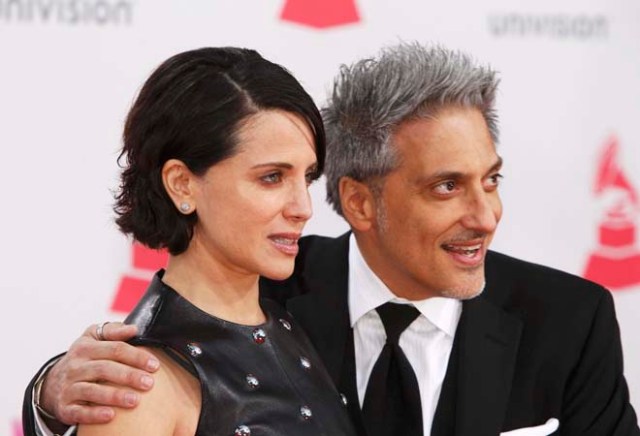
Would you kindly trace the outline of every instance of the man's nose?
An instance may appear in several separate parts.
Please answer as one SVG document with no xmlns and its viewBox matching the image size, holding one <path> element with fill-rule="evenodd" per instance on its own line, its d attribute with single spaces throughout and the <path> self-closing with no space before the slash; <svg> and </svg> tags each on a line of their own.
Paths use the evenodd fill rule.
<svg viewBox="0 0 640 436">
<path fill-rule="evenodd" d="M 487 192 L 481 190 L 473 193 L 468 197 L 467 212 L 463 219 L 463 225 L 467 228 L 483 232 L 484 233 L 490 233 L 494 232 L 496 228 L 501 215 L 501 205 L 500 200 L 496 192 Z"/>
</svg>

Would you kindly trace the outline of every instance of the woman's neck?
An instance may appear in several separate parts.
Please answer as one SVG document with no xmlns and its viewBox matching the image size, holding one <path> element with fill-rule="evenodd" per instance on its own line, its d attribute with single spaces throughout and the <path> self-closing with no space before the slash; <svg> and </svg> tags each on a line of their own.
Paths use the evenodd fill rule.
<svg viewBox="0 0 640 436">
<path fill-rule="evenodd" d="M 213 261 L 210 257 L 198 252 L 197 247 L 190 247 L 186 252 L 176 256 L 170 256 L 166 271 L 162 279 L 164 283 L 171 287 L 182 296 L 200 309 L 218 318 L 243 325 L 257 325 L 265 322 L 266 318 L 259 305 L 258 274 L 253 274 L 225 267 L 217 261 Z"/>
</svg>

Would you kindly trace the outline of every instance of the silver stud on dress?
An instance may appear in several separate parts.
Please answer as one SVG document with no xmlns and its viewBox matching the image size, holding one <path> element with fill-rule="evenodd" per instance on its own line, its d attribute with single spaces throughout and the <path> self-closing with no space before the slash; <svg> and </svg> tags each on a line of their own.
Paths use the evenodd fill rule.
<svg viewBox="0 0 640 436">
<path fill-rule="evenodd" d="M 260 384 L 258 379 L 253 375 L 252 374 L 248 374 L 246 377 L 246 381 L 248 385 L 251 389 L 256 389 L 258 388 Z"/>
<path fill-rule="evenodd" d="M 202 350 L 197 344 L 193 343 L 189 343 L 186 347 L 189 353 L 192 357 L 198 357 L 202 354 Z"/>
<path fill-rule="evenodd" d="M 304 357 L 300 357 L 300 363 L 303 369 L 307 370 L 311 368 L 311 363 L 308 359 Z"/>
<path fill-rule="evenodd" d="M 257 328 L 253 331 L 252 335 L 255 343 L 258 344 L 263 344 L 266 340 L 266 335 L 265 331 L 261 328 Z"/>
<path fill-rule="evenodd" d="M 278 320 L 286 330 L 290 331 L 292 330 L 292 326 L 291 325 L 288 321 L 282 318 Z"/>
<path fill-rule="evenodd" d="M 237 427 L 234 432 L 234 436 L 249 436 L 251 435 L 251 431 L 249 427 L 245 425 L 241 425 Z"/>
<path fill-rule="evenodd" d="M 311 409 L 307 406 L 301 406 L 300 409 L 300 413 L 301 417 L 305 420 L 307 420 L 311 419 L 312 415 L 312 413 Z"/>
<path fill-rule="evenodd" d="M 347 406 L 348 404 L 348 402 L 347 398 L 344 394 L 340 393 L 340 397 L 342 402 L 344 406 Z"/>
</svg>

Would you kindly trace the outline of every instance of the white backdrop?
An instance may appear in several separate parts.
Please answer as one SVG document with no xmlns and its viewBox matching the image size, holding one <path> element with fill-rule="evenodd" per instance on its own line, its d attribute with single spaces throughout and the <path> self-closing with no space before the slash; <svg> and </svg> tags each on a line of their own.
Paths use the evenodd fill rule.
<svg viewBox="0 0 640 436">
<path fill-rule="evenodd" d="M 256 48 L 269 59 L 286 65 L 299 79 L 320 104 L 339 65 L 375 53 L 381 46 L 404 40 L 433 41 L 468 51 L 502 73 L 498 107 L 502 131 L 499 152 L 506 162 L 502 194 L 506 211 L 493 248 L 513 255 L 582 275 L 590 258 L 614 293 L 624 345 L 626 372 L 635 408 L 640 407 L 640 254 L 640 245 L 633 233 L 640 224 L 640 207 L 633 201 L 640 189 L 640 6 L 636 0 L 522 0 L 516 5 L 508 0 L 396 0 L 317 0 L 256 0 L 0 0 L 0 140 L 3 163 L 0 176 L 2 190 L 0 288 L 5 302 L 0 308 L 0 335 L 4 354 L 0 382 L 0 434 L 17 436 L 23 387 L 45 358 L 64 349 L 90 322 L 119 319 L 124 315 L 110 310 L 121 276 L 132 272 L 130 243 L 118 233 L 111 218 L 112 190 L 117 184 L 117 158 L 123 119 L 140 85 L 160 62 L 179 51 L 205 46 L 235 45 Z M 347 227 L 324 203 L 324 187 L 319 183 L 312 187 L 316 213 L 306 232 L 340 235 Z M 608 160 L 602 158 L 605 148 L 615 142 L 618 152 Z"/>
</svg>

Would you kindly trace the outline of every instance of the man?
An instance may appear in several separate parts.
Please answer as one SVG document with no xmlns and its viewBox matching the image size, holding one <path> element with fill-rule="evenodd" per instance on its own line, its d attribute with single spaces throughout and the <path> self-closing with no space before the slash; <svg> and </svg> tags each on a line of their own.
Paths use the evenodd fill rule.
<svg viewBox="0 0 640 436">
<path fill-rule="evenodd" d="M 611 294 L 586 280 L 487 250 L 503 211 L 498 192 L 501 162 L 494 145 L 498 141 L 497 117 L 494 110 L 497 81 L 494 71 L 476 65 L 465 55 L 438 47 L 403 44 L 385 50 L 375 60 L 368 59 L 342 69 L 324 113 L 328 138 L 326 165 L 328 201 L 348 221 L 352 232 L 336 239 L 313 236 L 302 239 L 294 274 L 286 283 L 263 282 L 261 291 L 282 302 L 305 329 L 342 394 L 360 434 L 495 435 L 530 427 L 530 435 L 640 435 L 623 374 L 621 345 Z M 25 424 L 31 426 L 33 408 L 30 400 L 35 381 L 39 408 L 54 413 L 62 422 L 101 422 L 111 418 L 113 409 L 93 404 L 134 407 L 141 394 L 130 389 L 147 390 L 152 383 L 144 369 L 157 367 L 148 354 L 120 343 L 94 339 L 123 340 L 135 333 L 123 325 L 91 326 L 43 379 L 33 379 L 25 403 Z M 394 319 L 409 320 L 398 330 Z M 125 389 L 95 382 L 106 380 Z"/>
</svg>

